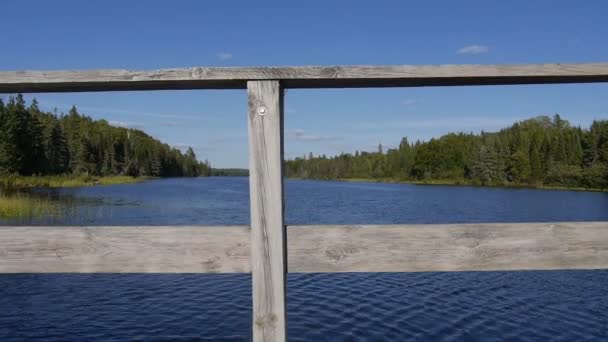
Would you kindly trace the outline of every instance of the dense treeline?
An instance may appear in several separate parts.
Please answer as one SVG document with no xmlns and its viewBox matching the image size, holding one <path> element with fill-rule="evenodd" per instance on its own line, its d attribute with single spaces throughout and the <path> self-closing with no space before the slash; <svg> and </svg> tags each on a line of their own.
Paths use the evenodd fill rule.
<svg viewBox="0 0 608 342">
<path fill-rule="evenodd" d="M 400 180 L 405 181 L 446 181 L 452 183 L 509 186 L 553 186 L 599 188 L 608 188 L 608 120 L 594 121 L 589 130 L 571 126 L 557 114 L 552 118 L 543 116 L 516 123 L 512 126 L 495 133 L 483 132 L 479 134 L 452 133 L 429 141 L 411 143 L 404 137 L 398 148 L 383 151 L 381 144 L 378 151 L 373 153 L 364 152 L 352 154 L 343 154 L 329 158 L 323 156 L 298 158 L 286 162 L 286 174 L 291 177 L 321 179 L 347 179 L 351 178 Z"/>
<path fill-rule="evenodd" d="M 104 120 L 96 120 L 81 114 L 73 107 L 66 116 L 41 111 L 35 99 L 27 106 L 22 95 L 13 97 L 9 97 L 6 105 L 0 98 L 0 174 L 41 175 L 56 175 L 63 174 L 107 176 L 114 175 L 171 177 L 209 175 L 210 170 L 207 165 L 198 161 L 191 147 L 184 153 L 153 138 L 140 130 L 115 127 Z"/>
<path fill-rule="evenodd" d="M 211 176 L 219 176 L 234 177 L 238 177 L 249 176 L 249 170 L 247 169 L 233 168 L 212 168 L 211 171 Z"/>
</svg>

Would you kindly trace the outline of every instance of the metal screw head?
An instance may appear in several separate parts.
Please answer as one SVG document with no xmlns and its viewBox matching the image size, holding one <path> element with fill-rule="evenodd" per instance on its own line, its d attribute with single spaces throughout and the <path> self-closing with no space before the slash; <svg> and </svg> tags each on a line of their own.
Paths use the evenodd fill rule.
<svg viewBox="0 0 608 342">
<path fill-rule="evenodd" d="M 266 114 L 266 108 L 263 106 L 262 106 L 258 108 L 258 111 L 259 115 L 263 115 L 262 116 Z"/>
</svg>

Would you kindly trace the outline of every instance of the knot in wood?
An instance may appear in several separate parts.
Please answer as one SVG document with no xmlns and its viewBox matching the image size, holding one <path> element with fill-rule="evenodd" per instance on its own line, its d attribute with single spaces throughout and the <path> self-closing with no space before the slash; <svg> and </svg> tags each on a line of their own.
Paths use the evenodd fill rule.
<svg viewBox="0 0 608 342">
<path fill-rule="evenodd" d="M 270 314 L 261 315 L 257 316 L 255 322 L 256 326 L 260 328 L 274 328 L 277 320 L 277 316 L 272 313 L 268 313 Z"/>
</svg>

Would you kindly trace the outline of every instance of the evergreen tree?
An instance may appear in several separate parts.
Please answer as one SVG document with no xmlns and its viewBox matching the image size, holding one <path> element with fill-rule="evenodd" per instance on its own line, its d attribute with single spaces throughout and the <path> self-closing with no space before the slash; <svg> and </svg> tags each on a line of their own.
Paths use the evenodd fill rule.
<svg viewBox="0 0 608 342">
<path fill-rule="evenodd" d="M 4 103 L 0 99 L 0 173 L 10 174 L 11 173 L 18 172 L 20 168 L 21 156 L 17 152 L 17 142 L 15 126 L 15 121 L 12 113 L 9 113 L 9 108 L 5 107 Z"/>
<path fill-rule="evenodd" d="M 185 155 L 179 151 L 159 142 L 142 131 L 110 126 L 106 120 L 96 121 L 79 113 L 74 105 L 66 116 L 43 112 L 39 109 L 37 101 L 33 100 L 30 106 L 26 107 L 25 101 L 21 95 L 10 97 L 6 105 L 0 100 L 0 173 L 7 174 L 18 173 L 23 175 L 42 174 L 70 174 L 150 176 L 190 176 L 209 175 L 210 171 L 208 165 L 197 160 L 193 150 L 189 149 Z"/>
<path fill-rule="evenodd" d="M 59 121 L 55 120 L 49 124 L 51 125 L 47 130 L 48 132 L 45 137 L 45 143 L 44 145 L 46 157 L 48 164 L 47 172 L 51 174 L 62 174 L 67 172 L 68 170 L 70 158 L 69 154 L 69 150 L 66 137 Z"/>
<path fill-rule="evenodd" d="M 306 159 L 300 158 L 286 162 L 286 174 L 293 177 L 322 179 L 357 178 L 408 180 L 446 180 L 454 182 L 476 183 L 486 185 L 542 185 L 608 188 L 608 121 L 595 121 L 587 131 L 577 127 L 573 127 L 558 114 L 552 118 L 543 116 L 516 123 L 510 127 L 495 133 L 482 132 L 478 135 L 459 133 L 451 133 L 436 139 L 410 144 L 406 138 L 402 138 L 398 149 L 390 149 L 384 154 L 380 145 L 376 153 L 355 151 L 355 155 L 343 154 L 330 158 L 310 156 Z"/>
<path fill-rule="evenodd" d="M 538 183 L 542 181 L 543 177 L 543 170 L 540 151 L 539 147 L 536 145 L 532 145 L 530 152 L 530 180 L 534 183 Z"/>
</svg>

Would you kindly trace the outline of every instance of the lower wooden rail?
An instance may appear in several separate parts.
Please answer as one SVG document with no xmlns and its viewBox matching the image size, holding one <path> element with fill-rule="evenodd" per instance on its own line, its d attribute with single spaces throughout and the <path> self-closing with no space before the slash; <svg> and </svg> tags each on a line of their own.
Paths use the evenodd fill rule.
<svg viewBox="0 0 608 342">
<path fill-rule="evenodd" d="M 568 223 L 518 223 L 406 225 L 288 226 L 287 233 L 288 272 L 391 272 L 591 269 L 608 269 L 608 222 L 572 222 Z M 251 229 L 245 226 L 105 227 L 0 227 L 0 273 L 251 273 Z"/>
</svg>

